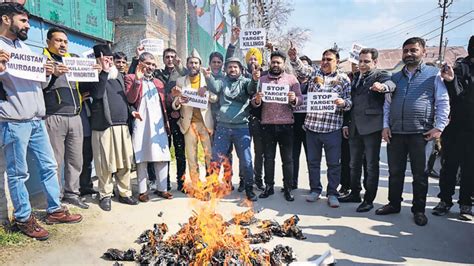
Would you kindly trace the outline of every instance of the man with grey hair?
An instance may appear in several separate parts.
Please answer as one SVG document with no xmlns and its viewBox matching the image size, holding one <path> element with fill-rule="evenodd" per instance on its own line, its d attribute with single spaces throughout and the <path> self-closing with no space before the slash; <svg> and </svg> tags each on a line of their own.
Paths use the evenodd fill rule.
<svg viewBox="0 0 474 266">
<path fill-rule="evenodd" d="M 133 124 L 132 142 L 137 166 L 137 172 L 139 187 L 139 200 L 143 202 L 148 201 L 147 186 L 148 173 L 147 168 L 148 163 L 152 164 L 154 168 L 157 180 L 157 188 L 155 193 L 159 196 L 166 199 L 172 199 L 172 194 L 167 191 L 167 186 L 168 164 L 171 159 L 169 148 L 168 137 L 170 133 L 167 116 L 165 98 L 164 84 L 159 79 L 154 78 L 153 74 L 156 68 L 156 62 L 154 57 L 151 53 L 143 52 L 139 57 L 139 62 L 135 74 L 129 74 L 125 76 L 125 92 L 128 102 L 133 105 L 136 110 L 133 114 L 136 119 Z"/>
<path fill-rule="evenodd" d="M 114 65 L 112 53 L 108 45 L 97 45 L 93 47 L 95 56 L 98 60 L 103 70 L 99 73 L 99 82 L 91 83 L 90 94 L 93 100 L 91 108 L 91 121 L 93 154 L 96 173 L 99 178 L 100 207 L 105 211 L 111 211 L 111 198 L 113 191 L 112 173 L 115 173 L 119 194 L 119 202 L 132 205 L 138 204 L 137 200 L 131 197 L 130 171 L 133 158 L 133 152 L 130 133 L 128 128 L 129 108 L 127 100 L 125 96 L 124 82 L 122 76 Z"/>
</svg>

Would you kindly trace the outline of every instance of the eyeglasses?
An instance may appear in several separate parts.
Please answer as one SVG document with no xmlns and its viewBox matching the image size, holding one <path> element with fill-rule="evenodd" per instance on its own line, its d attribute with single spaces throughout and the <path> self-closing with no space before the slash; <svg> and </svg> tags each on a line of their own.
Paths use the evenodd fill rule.
<svg viewBox="0 0 474 266">
<path fill-rule="evenodd" d="M 165 58 L 167 58 L 172 59 L 176 57 L 173 55 L 166 55 Z"/>
<path fill-rule="evenodd" d="M 359 60 L 359 64 L 362 63 L 368 64 L 372 62 L 372 60 Z"/>
<path fill-rule="evenodd" d="M 322 58 L 322 60 L 320 61 L 324 62 L 325 61 L 330 62 L 334 59 L 332 58 Z"/>
</svg>

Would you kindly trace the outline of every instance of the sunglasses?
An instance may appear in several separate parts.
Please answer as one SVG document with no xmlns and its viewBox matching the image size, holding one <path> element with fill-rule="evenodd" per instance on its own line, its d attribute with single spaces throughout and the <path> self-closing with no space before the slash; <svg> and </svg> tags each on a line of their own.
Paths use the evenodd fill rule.
<svg viewBox="0 0 474 266">
<path fill-rule="evenodd" d="M 333 61 L 333 58 L 322 58 L 321 62 L 322 60 L 322 62 L 326 61 L 329 62 Z"/>
</svg>

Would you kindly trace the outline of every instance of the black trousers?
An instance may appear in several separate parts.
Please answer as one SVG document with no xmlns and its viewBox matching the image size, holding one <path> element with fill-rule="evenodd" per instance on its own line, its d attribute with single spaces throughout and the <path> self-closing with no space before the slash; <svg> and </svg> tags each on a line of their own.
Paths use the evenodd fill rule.
<svg viewBox="0 0 474 266">
<path fill-rule="evenodd" d="M 83 163 L 82 170 L 80 176 L 80 187 L 79 191 L 82 192 L 85 190 L 93 188 L 93 185 L 91 177 L 92 171 L 92 164 L 93 156 L 91 138 L 90 136 L 88 137 L 84 137 L 83 142 L 82 152 L 83 154 Z"/>
<path fill-rule="evenodd" d="M 366 161 L 366 167 L 367 173 L 364 177 L 364 186 L 366 191 L 364 195 L 364 201 L 371 203 L 374 201 L 377 192 L 379 179 L 379 167 L 381 140 L 381 130 L 367 135 L 359 135 L 356 128 L 355 134 L 349 139 L 350 149 L 350 163 L 351 185 L 351 193 L 358 195 L 361 190 L 361 179 L 364 157 Z"/>
<path fill-rule="evenodd" d="M 442 137 L 442 147 L 443 151 L 442 164 L 439 183 L 440 189 L 438 196 L 441 200 L 449 204 L 452 203 L 452 197 L 455 192 L 456 178 L 459 166 L 461 168 L 461 177 L 459 199 L 458 204 L 472 206 L 471 196 L 473 192 L 474 186 L 474 133 L 456 129 L 449 126 L 444 131 Z"/>
<path fill-rule="evenodd" d="M 296 125 L 295 123 L 294 127 L 294 131 L 293 156 L 293 188 L 297 188 L 298 186 L 299 167 L 300 165 L 299 163 L 301 151 L 301 147 L 303 146 L 305 152 L 306 160 L 307 162 L 307 152 L 306 133 L 302 126 L 304 125 Z"/>
<path fill-rule="evenodd" d="M 170 118 L 169 123 L 171 132 L 171 136 L 169 138 L 169 145 L 173 144 L 175 154 L 177 169 L 176 179 L 178 184 L 182 184 L 186 169 L 186 165 L 185 148 L 184 136 L 181 132 L 178 124 L 177 123 L 178 119 Z M 170 182 L 170 176 L 169 171 L 170 167 L 168 167 L 168 185 Z"/>
<path fill-rule="evenodd" d="M 402 196 L 407 162 L 407 154 L 410 158 L 411 171 L 413 176 L 413 180 L 412 184 L 413 188 L 413 204 L 411 209 L 413 213 L 425 211 L 427 191 L 428 191 L 428 176 L 425 171 L 426 162 L 425 149 L 427 142 L 422 134 L 392 134 L 391 143 L 387 145 L 387 149 L 389 172 L 389 201 L 392 206 L 399 209 L 403 200 Z"/>
<path fill-rule="evenodd" d="M 342 189 L 349 189 L 351 184 L 350 169 L 350 148 L 348 139 L 342 137 L 341 150 L 341 175 L 340 184 Z"/>
<path fill-rule="evenodd" d="M 282 163 L 284 188 L 291 189 L 293 182 L 293 158 L 292 154 L 293 148 L 293 125 L 287 124 L 289 125 L 262 125 L 264 148 L 264 153 L 265 183 L 268 186 L 273 186 L 274 184 L 275 160 L 277 143 L 279 146 Z"/>
<path fill-rule="evenodd" d="M 249 122 L 249 128 L 251 136 L 253 140 L 254 148 L 254 166 L 253 170 L 254 174 L 254 183 L 263 183 L 262 178 L 263 180 L 263 172 L 264 152 L 264 148 L 263 135 L 262 126 L 260 123 L 260 119 L 254 116 L 251 116 Z"/>
</svg>

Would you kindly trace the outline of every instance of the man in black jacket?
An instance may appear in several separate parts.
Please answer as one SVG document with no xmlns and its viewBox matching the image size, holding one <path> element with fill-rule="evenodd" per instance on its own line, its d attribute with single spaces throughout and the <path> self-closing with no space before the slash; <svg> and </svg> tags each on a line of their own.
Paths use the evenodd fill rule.
<svg viewBox="0 0 474 266">
<path fill-rule="evenodd" d="M 438 195 L 440 202 L 433 210 L 433 214 L 440 216 L 446 215 L 452 206 L 452 196 L 454 195 L 458 165 L 461 167 L 461 178 L 459 199 L 460 211 L 460 220 L 472 220 L 472 205 L 471 196 L 473 192 L 474 182 L 474 77 L 474 36 L 471 36 L 468 47 L 468 56 L 460 61 L 458 65 L 453 69 L 446 65 L 442 68 L 449 73 L 449 77 L 445 77 L 444 81 L 448 90 L 451 105 L 450 122 L 443 133 L 442 138 L 443 157 L 442 166 L 439 183 L 440 191 Z"/>
<path fill-rule="evenodd" d="M 361 202 L 360 192 L 361 190 L 361 178 L 363 158 L 365 153 L 367 163 L 366 190 L 364 197 L 364 201 L 357 207 L 357 212 L 366 212 L 372 209 L 378 186 L 379 174 L 379 158 L 381 143 L 381 134 L 383 127 L 383 107 L 386 93 L 394 91 L 396 85 L 390 80 L 391 76 L 388 72 L 376 69 L 378 55 L 378 51 L 373 48 L 366 48 L 361 50 L 359 57 L 359 71 L 355 75 L 351 85 L 352 89 L 351 94 L 353 106 L 350 112 L 350 118 L 349 127 L 343 129 L 345 136 L 349 135 L 350 156 L 351 193 L 338 198 L 340 202 Z"/>
<path fill-rule="evenodd" d="M 130 179 L 130 171 L 133 158 L 133 152 L 130 133 L 128 128 L 129 110 L 129 106 L 125 94 L 124 83 L 123 78 L 113 63 L 112 53 L 107 45 L 97 45 L 93 47 L 95 56 L 99 60 L 102 70 L 99 75 L 99 82 L 91 84 L 90 94 L 93 100 L 91 108 L 91 121 L 93 154 L 96 173 L 99 178 L 100 207 L 105 211 L 111 211 L 111 198 L 113 191 L 112 175 L 114 172 L 119 193 L 119 202 L 126 204 L 134 205 L 139 204 L 137 200 L 131 197 L 132 193 Z M 131 113 L 136 116 L 136 111 Z"/>
<path fill-rule="evenodd" d="M 50 140 L 58 166 L 58 171 L 59 185 L 63 184 L 62 177 L 63 165 L 64 167 L 64 186 L 61 186 L 62 198 L 62 202 L 69 203 L 84 209 L 90 207 L 79 198 L 80 176 L 82 170 L 83 158 L 82 154 L 83 136 L 83 131 L 82 122 L 80 117 L 81 101 L 78 82 L 69 82 L 64 74 L 68 71 L 67 67 L 62 63 L 62 57 L 71 57 L 68 53 L 68 38 L 65 31 L 59 28 L 54 27 L 49 29 L 47 33 L 47 48 L 44 48 L 43 54 L 47 56 L 49 60 L 55 63 L 55 70 L 48 85 L 44 90 L 44 97 L 46 108 L 46 126 Z"/>
</svg>

